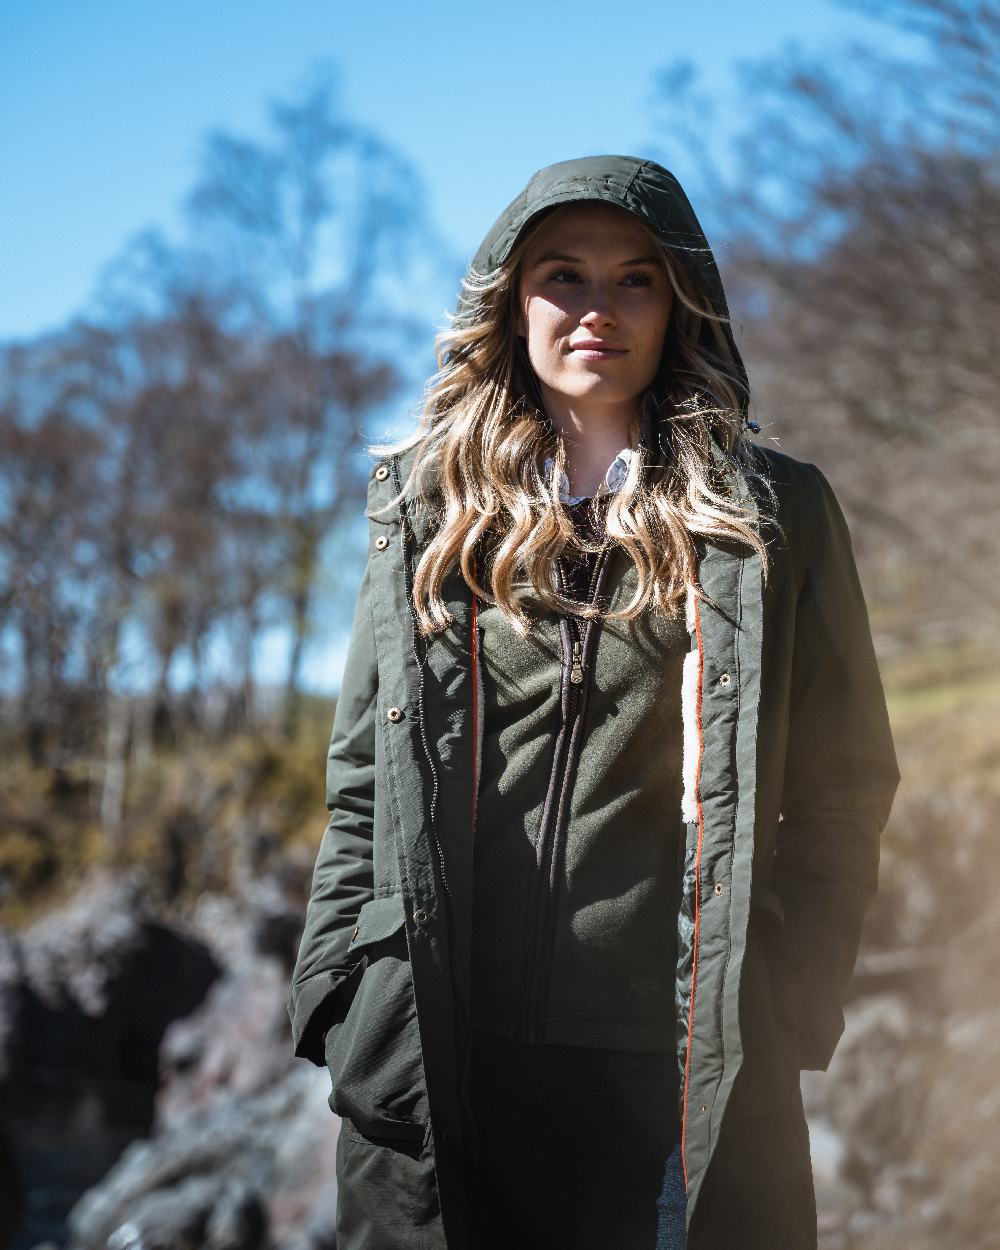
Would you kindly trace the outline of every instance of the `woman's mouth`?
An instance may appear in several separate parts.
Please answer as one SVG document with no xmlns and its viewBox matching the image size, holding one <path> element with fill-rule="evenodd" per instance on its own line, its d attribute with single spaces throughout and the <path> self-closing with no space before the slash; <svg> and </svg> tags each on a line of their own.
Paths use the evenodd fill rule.
<svg viewBox="0 0 1000 1250">
<path fill-rule="evenodd" d="M 571 350 L 576 354 L 586 360 L 608 360 L 620 358 L 626 354 L 627 349 L 612 344 L 599 341 L 586 341 L 578 344 L 571 344 Z"/>
</svg>

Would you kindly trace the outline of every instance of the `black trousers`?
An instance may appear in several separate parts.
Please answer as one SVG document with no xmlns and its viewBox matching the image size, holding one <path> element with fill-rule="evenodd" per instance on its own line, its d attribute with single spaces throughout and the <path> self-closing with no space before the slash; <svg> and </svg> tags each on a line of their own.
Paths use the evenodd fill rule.
<svg viewBox="0 0 1000 1250">
<path fill-rule="evenodd" d="M 686 1246 L 684 1185 L 680 1159 L 676 1059 L 671 1053 L 619 1051 L 562 1045 L 523 1045 L 476 1030 L 472 1063 L 472 1108 L 479 1146 L 473 1181 L 477 1250 L 682 1250 Z"/>
</svg>

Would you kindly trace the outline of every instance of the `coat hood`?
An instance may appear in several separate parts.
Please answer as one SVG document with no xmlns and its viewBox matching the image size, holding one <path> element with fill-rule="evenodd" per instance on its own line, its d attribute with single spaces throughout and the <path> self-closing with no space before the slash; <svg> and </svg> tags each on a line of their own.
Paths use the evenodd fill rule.
<svg viewBox="0 0 1000 1250">
<path fill-rule="evenodd" d="M 469 270 L 484 274 L 507 260 L 524 229 L 540 211 L 562 204 L 591 199 L 615 205 L 636 216 L 670 248 L 719 316 L 729 318 L 729 309 L 719 271 L 707 238 L 682 187 L 674 175 L 658 163 L 631 156 L 610 155 L 585 157 L 559 162 L 537 171 L 518 195 L 505 208 L 487 234 L 473 260 Z M 747 386 L 747 373 L 728 321 L 722 327 L 742 383 Z M 745 397 L 741 409 L 745 424 L 752 429 L 757 427 L 747 417 L 748 402 Z M 710 347 L 710 339 L 705 326 L 702 341 Z M 461 297 L 457 308 L 460 316 L 466 304 Z"/>
</svg>

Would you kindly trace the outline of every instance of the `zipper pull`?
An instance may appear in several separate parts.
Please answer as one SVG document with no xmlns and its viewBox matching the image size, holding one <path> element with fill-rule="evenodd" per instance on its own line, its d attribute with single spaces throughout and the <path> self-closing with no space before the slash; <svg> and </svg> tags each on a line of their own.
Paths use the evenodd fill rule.
<svg viewBox="0 0 1000 1250">
<path fill-rule="evenodd" d="M 575 640 L 573 644 L 572 665 L 571 670 L 570 681 L 574 684 L 581 684 L 583 681 L 583 668 L 581 658 L 581 644 L 579 640 Z"/>
</svg>

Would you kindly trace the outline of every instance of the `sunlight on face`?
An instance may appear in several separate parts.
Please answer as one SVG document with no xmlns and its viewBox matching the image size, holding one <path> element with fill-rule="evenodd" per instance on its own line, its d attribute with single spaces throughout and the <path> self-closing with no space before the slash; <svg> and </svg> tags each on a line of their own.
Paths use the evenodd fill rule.
<svg viewBox="0 0 1000 1250">
<path fill-rule="evenodd" d="M 667 330 L 673 298 L 669 280 L 647 232 L 629 212 L 604 203 L 587 201 L 560 208 L 543 224 L 525 252 L 518 290 L 517 330 L 526 340 L 528 354 L 550 411 L 571 408 L 578 412 L 600 406 L 623 413 L 634 409 L 656 374 Z"/>
</svg>

